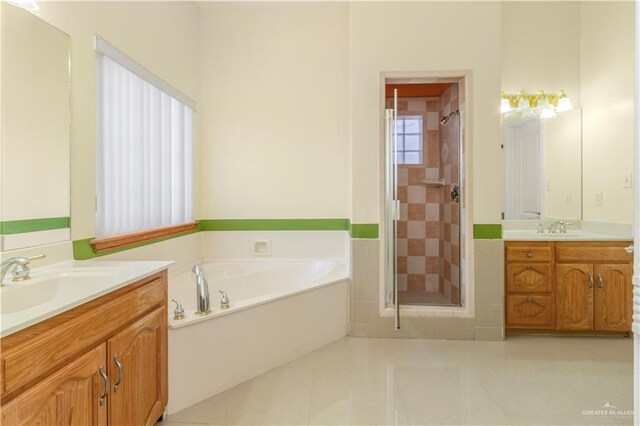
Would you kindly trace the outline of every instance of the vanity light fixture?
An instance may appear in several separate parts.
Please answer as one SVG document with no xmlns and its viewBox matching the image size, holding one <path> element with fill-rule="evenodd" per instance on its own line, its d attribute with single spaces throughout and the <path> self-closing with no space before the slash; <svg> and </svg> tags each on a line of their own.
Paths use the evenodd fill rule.
<svg viewBox="0 0 640 426">
<path fill-rule="evenodd" d="M 559 95 L 550 95 L 541 90 L 535 95 L 526 93 L 522 90 L 516 95 L 507 95 L 502 92 L 501 97 L 500 111 L 504 114 L 507 113 L 517 114 L 521 116 L 530 116 L 536 114 L 543 118 L 547 118 L 555 116 L 557 112 L 561 112 L 574 109 L 570 99 L 564 90 L 560 90 Z"/>
<path fill-rule="evenodd" d="M 570 99 L 564 90 L 560 90 L 558 97 L 557 106 L 556 110 L 559 112 L 567 111 L 573 109 L 573 106 Z"/>
<path fill-rule="evenodd" d="M 501 91 L 501 97 L 500 112 L 504 114 L 512 111 L 512 108 L 509 100 L 503 91 L 502 93 Z"/>
<path fill-rule="evenodd" d="M 540 118 L 548 118 L 552 117 L 556 115 L 556 113 L 548 98 L 542 90 L 538 92 L 537 110 L 540 115 Z"/>
<path fill-rule="evenodd" d="M 30 11 L 35 11 L 39 10 L 39 7 L 35 1 L 36 0 L 7 0 L 7 2 L 14 5 L 27 10 Z"/>
<path fill-rule="evenodd" d="M 520 91 L 517 96 L 516 101 L 517 99 L 517 107 L 516 112 L 524 116 L 530 116 L 535 113 L 532 109 L 531 103 L 527 96 L 525 95 L 523 91 Z"/>
</svg>

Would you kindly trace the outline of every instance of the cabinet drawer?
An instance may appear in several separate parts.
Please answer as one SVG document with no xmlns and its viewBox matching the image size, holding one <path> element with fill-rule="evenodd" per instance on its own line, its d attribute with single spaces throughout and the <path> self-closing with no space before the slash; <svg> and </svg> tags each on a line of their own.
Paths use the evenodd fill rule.
<svg viewBox="0 0 640 426">
<path fill-rule="evenodd" d="M 507 246 L 506 251 L 506 260 L 510 262 L 548 262 L 552 260 L 552 248 L 548 246 Z"/>
<path fill-rule="evenodd" d="M 551 295 L 507 295 L 506 318 L 506 324 L 507 328 L 520 328 L 549 329 L 553 329 L 553 304 Z"/>
<path fill-rule="evenodd" d="M 27 340 L 20 344 L 4 351 L 1 356 L 2 366 L 2 390 L 5 395 L 17 390 L 43 374 L 69 361 L 72 357 L 104 340 L 112 334 L 156 306 L 165 306 L 166 282 L 163 278 L 158 278 L 119 297 L 102 304 L 99 299 L 88 303 L 95 304 L 94 308 Z"/>
<path fill-rule="evenodd" d="M 633 255 L 626 252 L 625 247 L 631 244 L 630 242 L 618 245 L 587 245 L 585 242 L 579 245 L 557 244 L 556 248 L 557 262 L 585 263 L 590 262 L 629 263 L 633 261 Z"/>
<path fill-rule="evenodd" d="M 548 293 L 552 291 L 552 265 L 548 263 L 508 263 L 506 269 L 507 293 Z"/>
</svg>

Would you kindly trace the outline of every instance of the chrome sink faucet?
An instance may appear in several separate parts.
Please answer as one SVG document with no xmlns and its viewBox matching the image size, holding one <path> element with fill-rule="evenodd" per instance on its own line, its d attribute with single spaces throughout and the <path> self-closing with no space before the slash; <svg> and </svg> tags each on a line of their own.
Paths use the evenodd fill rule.
<svg viewBox="0 0 640 426">
<path fill-rule="evenodd" d="M 192 270 L 196 277 L 196 286 L 197 296 L 196 305 L 197 309 L 195 314 L 201 316 L 210 314 L 212 312 L 210 308 L 210 300 L 208 284 L 205 276 L 204 272 L 199 264 L 195 264 Z"/>
<path fill-rule="evenodd" d="M 24 281 L 30 279 L 30 269 L 28 266 L 32 260 L 37 260 L 46 258 L 45 254 L 28 257 L 14 257 L 5 261 L 0 264 L 0 285 L 11 267 L 14 266 L 12 274 L 13 276 L 12 281 L 15 282 Z"/>
<path fill-rule="evenodd" d="M 566 226 L 571 225 L 573 225 L 573 222 L 566 222 L 562 220 L 558 220 L 553 223 L 549 226 L 549 233 L 560 233 L 564 234 L 568 232 L 567 231 Z"/>
</svg>

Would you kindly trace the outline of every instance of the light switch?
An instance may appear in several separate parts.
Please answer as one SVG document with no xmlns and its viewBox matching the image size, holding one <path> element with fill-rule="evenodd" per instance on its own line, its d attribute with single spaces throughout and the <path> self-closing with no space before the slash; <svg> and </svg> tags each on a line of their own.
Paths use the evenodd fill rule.
<svg viewBox="0 0 640 426">
<path fill-rule="evenodd" d="M 624 175 L 624 179 L 623 188 L 631 188 L 632 186 L 632 174 L 630 173 Z"/>
<path fill-rule="evenodd" d="M 596 192 L 595 195 L 595 205 L 599 206 L 603 205 L 603 193 L 601 192 Z"/>
</svg>

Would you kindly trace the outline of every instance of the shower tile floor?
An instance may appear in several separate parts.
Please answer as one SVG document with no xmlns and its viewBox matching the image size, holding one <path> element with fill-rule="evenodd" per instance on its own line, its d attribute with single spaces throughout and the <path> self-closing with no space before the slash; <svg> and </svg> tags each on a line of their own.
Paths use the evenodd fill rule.
<svg viewBox="0 0 640 426">
<path fill-rule="evenodd" d="M 451 301 L 442 294 L 438 292 L 412 292 L 398 291 L 398 299 L 401 304 L 429 305 L 444 306 L 450 306 L 452 305 Z"/>
<path fill-rule="evenodd" d="M 632 424 L 632 418 L 618 411 L 633 409 L 632 338 L 513 336 L 502 342 L 344 338 L 171 416 L 165 421 L 166 425 L 272 424 L 283 425 L 473 424 L 500 425 L 533 424 L 557 425 L 610 424 Z M 617 407 L 603 410 L 612 414 L 594 415 L 592 410 L 600 410 L 604 405 Z"/>
</svg>

